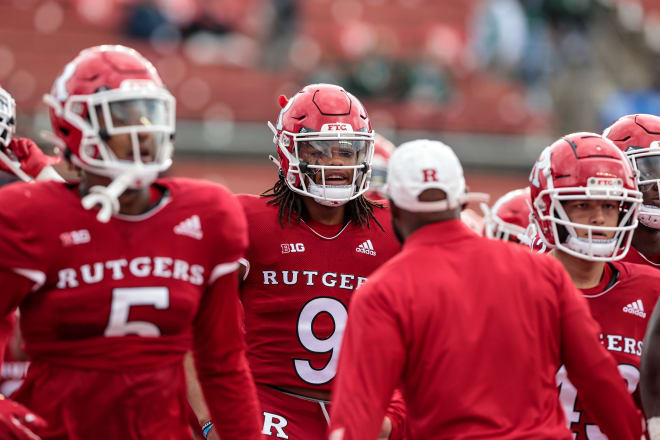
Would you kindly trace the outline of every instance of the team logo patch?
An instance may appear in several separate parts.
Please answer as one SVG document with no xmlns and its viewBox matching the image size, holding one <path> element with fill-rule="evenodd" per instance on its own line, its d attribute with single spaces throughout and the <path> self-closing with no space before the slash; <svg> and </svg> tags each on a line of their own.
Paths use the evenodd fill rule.
<svg viewBox="0 0 660 440">
<path fill-rule="evenodd" d="M 357 252 L 369 255 L 375 256 L 376 254 L 372 243 L 371 240 L 366 240 L 366 241 L 362 243 L 357 247 L 356 248 L 356 252 Z"/>
</svg>

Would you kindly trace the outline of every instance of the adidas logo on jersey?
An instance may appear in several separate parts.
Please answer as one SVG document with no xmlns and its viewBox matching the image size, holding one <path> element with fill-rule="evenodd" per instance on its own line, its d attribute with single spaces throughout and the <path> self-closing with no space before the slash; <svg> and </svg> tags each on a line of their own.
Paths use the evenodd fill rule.
<svg viewBox="0 0 660 440">
<path fill-rule="evenodd" d="M 638 299 L 638 300 L 623 307 L 623 311 L 643 318 L 646 318 L 646 314 L 641 299 Z"/>
<path fill-rule="evenodd" d="M 366 240 L 366 241 L 359 245 L 356 249 L 357 252 L 374 256 L 376 255 L 373 245 L 371 241 L 372 240 Z"/>
<path fill-rule="evenodd" d="M 201 224 L 200 219 L 197 214 L 183 221 L 177 225 L 173 229 L 175 234 L 188 236 L 200 240 L 203 238 L 203 232 L 201 228 Z"/>
</svg>

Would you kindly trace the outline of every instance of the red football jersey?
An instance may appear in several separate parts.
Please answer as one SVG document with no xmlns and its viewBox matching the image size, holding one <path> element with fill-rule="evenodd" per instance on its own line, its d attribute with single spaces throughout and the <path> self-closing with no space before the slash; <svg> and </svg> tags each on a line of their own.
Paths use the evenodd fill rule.
<svg viewBox="0 0 660 440">
<path fill-rule="evenodd" d="M 638 386 L 640 379 L 640 358 L 642 353 L 643 341 L 647 325 L 660 293 L 660 274 L 652 267 L 622 262 L 606 263 L 606 275 L 600 288 L 586 289 L 582 291 L 588 303 L 592 315 L 601 327 L 601 342 L 618 363 L 618 368 L 638 406 L 641 410 Z M 606 438 L 595 423 L 593 417 L 582 406 L 579 395 L 566 376 L 566 368 L 562 367 L 557 374 L 557 383 L 560 389 L 560 400 L 564 409 L 569 427 L 574 434 L 574 438 L 581 440 L 590 440 Z"/>
<path fill-rule="evenodd" d="M 389 209 L 375 208 L 373 213 L 385 232 L 371 220 L 371 226 L 363 228 L 351 222 L 347 225 L 331 226 L 308 222 L 279 225 L 278 207 L 266 205 L 267 199 L 256 196 L 240 195 L 239 200 L 243 206 L 248 220 L 250 245 L 246 254 L 249 270 L 240 290 L 245 312 L 249 361 L 256 383 L 330 390 L 335 373 L 339 350 L 351 298 L 358 287 L 366 281 L 371 272 L 401 249 L 392 231 Z"/>
<path fill-rule="evenodd" d="M 0 190 L 0 267 L 34 280 L 34 289 L 24 297 L 9 297 L 10 289 L 0 302 L 0 315 L 20 304 L 20 323 L 26 351 L 32 362 L 25 383 L 16 393 L 16 399 L 47 419 L 50 425 L 43 437 L 92 438 L 146 438 L 189 438 L 182 356 L 195 345 L 195 353 L 203 352 L 200 378 L 215 377 L 212 391 L 224 390 L 225 379 L 236 373 L 236 386 L 245 386 L 245 405 L 254 405 L 254 420 L 236 421 L 235 425 L 257 426 L 256 397 L 242 350 L 244 344 L 240 333 L 235 269 L 247 246 L 247 226 L 240 206 L 229 191 L 218 185 L 183 179 L 162 179 L 154 185 L 162 195 L 158 204 L 142 216 L 113 216 L 108 223 L 97 222 L 95 210 L 84 210 L 75 185 L 52 182 L 11 185 Z M 114 428 L 98 427 L 94 436 L 88 431 L 91 419 L 104 418 Z M 199 331 L 209 332 L 209 340 L 217 341 L 225 336 L 225 346 L 207 347 Z M 224 410 L 224 402 L 208 402 L 214 416 Z M 227 295 L 211 295 L 219 284 L 228 283 Z M 216 372 L 203 369 L 222 356 Z M 237 374 L 244 364 L 244 375 Z"/>
<path fill-rule="evenodd" d="M 631 263 L 646 265 L 656 268 L 660 268 L 660 255 L 653 255 L 649 257 L 643 255 L 637 250 L 631 246 L 627 254 L 621 261 Z"/>
<path fill-rule="evenodd" d="M 333 397 L 331 416 L 331 439 L 353 440 L 375 438 L 380 430 L 383 412 L 393 388 L 401 383 L 408 412 L 409 439 L 571 439 L 555 387 L 555 374 L 561 362 L 565 362 L 571 375 L 604 415 L 598 402 L 620 401 L 620 406 L 605 413 L 620 439 L 639 439 L 641 420 L 617 373 L 614 362 L 598 342 L 598 326 L 590 316 L 585 302 L 558 261 L 547 256 L 535 255 L 520 245 L 478 237 L 457 219 L 424 226 L 408 237 L 401 252 L 382 266 L 356 294 L 346 329 Z"/>
</svg>

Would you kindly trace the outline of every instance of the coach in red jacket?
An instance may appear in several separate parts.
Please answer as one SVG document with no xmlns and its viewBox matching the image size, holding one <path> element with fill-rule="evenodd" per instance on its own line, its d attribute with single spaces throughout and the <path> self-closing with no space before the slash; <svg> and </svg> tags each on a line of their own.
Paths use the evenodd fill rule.
<svg viewBox="0 0 660 440">
<path fill-rule="evenodd" d="M 438 141 L 418 140 L 401 145 L 389 160 L 388 194 L 391 201 L 393 227 L 404 244 L 403 250 L 375 272 L 366 284 L 356 292 L 343 341 L 331 415 L 330 440 L 376 440 L 390 396 L 400 384 L 408 407 L 409 439 L 572 439 L 559 402 L 555 375 L 560 364 L 566 365 L 570 380 L 576 386 L 601 429 L 612 440 L 640 439 L 642 433 L 641 416 L 635 407 L 613 360 L 599 342 L 599 327 L 591 317 L 585 301 L 559 263 L 550 257 L 534 254 L 521 246 L 479 237 L 459 221 L 461 205 L 468 200 L 462 168 L 452 149 Z"/>
</svg>

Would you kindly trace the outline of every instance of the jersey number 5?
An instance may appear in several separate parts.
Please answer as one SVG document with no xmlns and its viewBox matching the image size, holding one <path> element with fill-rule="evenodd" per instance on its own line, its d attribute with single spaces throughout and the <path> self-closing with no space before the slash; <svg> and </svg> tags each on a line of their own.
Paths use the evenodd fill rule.
<svg viewBox="0 0 660 440">
<path fill-rule="evenodd" d="M 159 328 L 154 323 L 143 321 L 128 321 L 130 306 L 152 306 L 158 310 L 168 309 L 169 305 L 169 290 L 165 287 L 140 287 L 138 288 L 115 288 L 112 292 L 112 299 L 110 315 L 108 324 L 104 332 L 104 336 L 109 337 L 124 336 L 130 334 L 146 337 L 158 337 L 161 333 Z"/>
<path fill-rule="evenodd" d="M 298 338 L 305 349 L 313 353 L 331 353 L 330 358 L 325 366 L 320 369 L 315 369 L 309 360 L 303 359 L 294 359 L 294 367 L 299 377 L 306 382 L 315 385 L 325 384 L 334 378 L 340 351 L 340 346 L 347 318 L 347 309 L 340 301 L 329 297 L 319 297 L 308 302 L 302 309 L 299 315 L 297 329 Z M 313 333 L 312 324 L 320 313 L 328 313 L 334 322 L 334 331 L 327 339 L 320 339 Z"/>
</svg>

